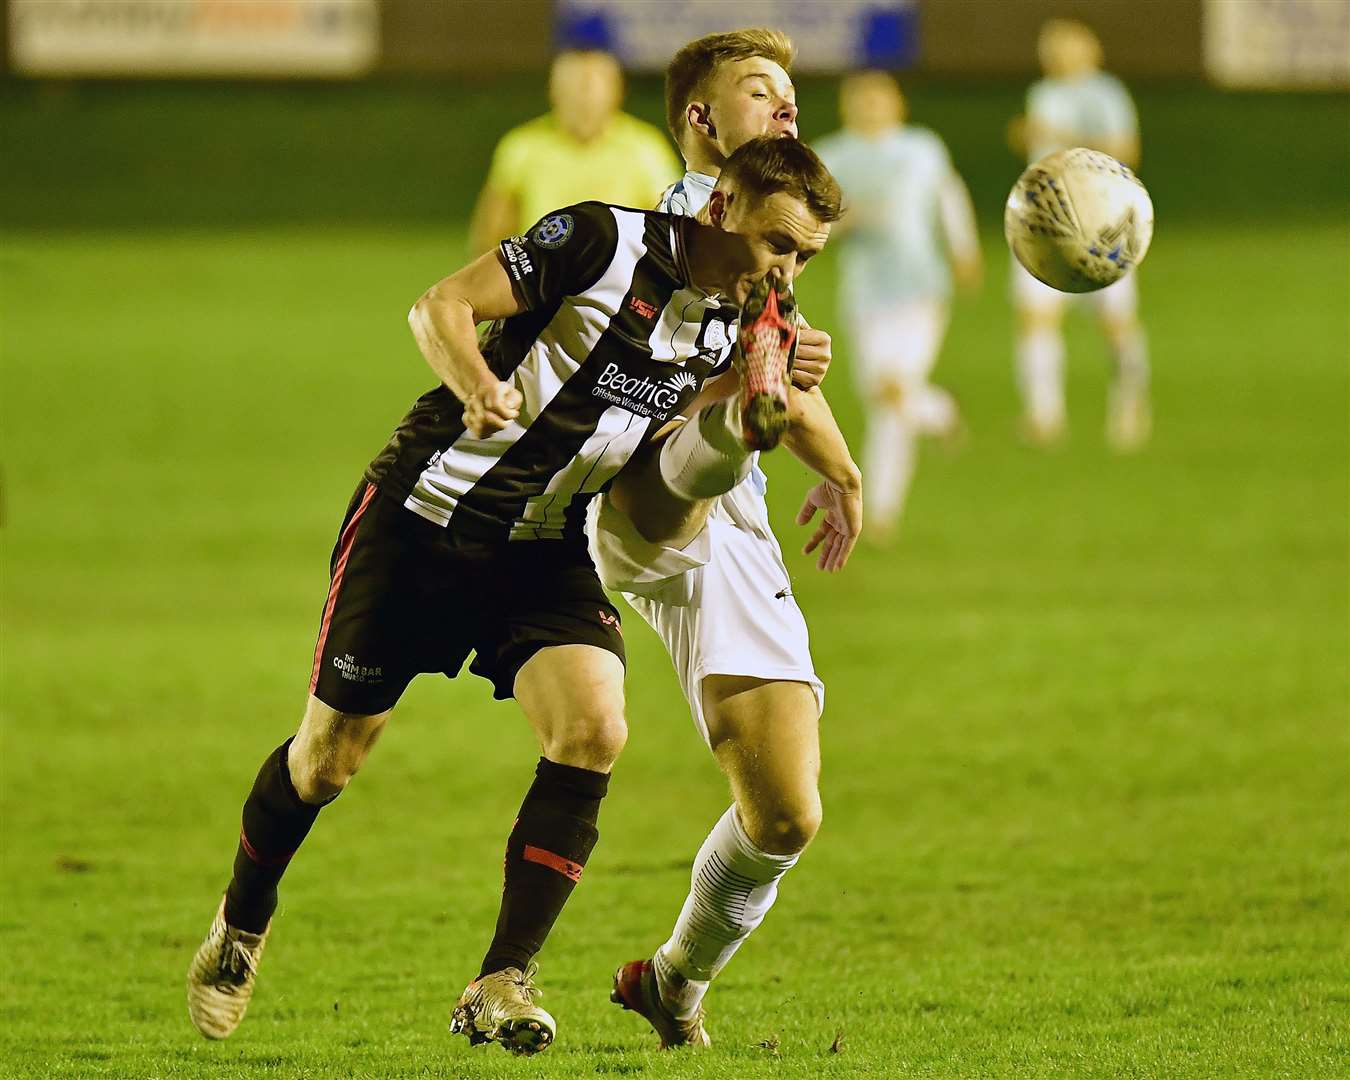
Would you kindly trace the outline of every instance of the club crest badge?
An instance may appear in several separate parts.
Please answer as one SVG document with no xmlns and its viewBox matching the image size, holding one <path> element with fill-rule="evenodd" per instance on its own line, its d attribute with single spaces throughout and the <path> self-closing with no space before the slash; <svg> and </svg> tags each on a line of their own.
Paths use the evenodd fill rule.
<svg viewBox="0 0 1350 1080">
<path fill-rule="evenodd" d="M 535 243 L 541 248 L 554 249 L 561 247 L 569 240 L 574 228 L 574 221 L 570 214 L 560 213 L 547 216 L 536 226 L 531 235 Z"/>
</svg>

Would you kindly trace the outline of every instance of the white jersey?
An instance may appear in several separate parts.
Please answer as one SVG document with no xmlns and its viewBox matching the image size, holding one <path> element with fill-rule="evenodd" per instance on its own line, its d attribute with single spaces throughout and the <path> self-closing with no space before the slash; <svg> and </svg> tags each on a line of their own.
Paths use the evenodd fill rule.
<svg viewBox="0 0 1350 1080">
<path fill-rule="evenodd" d="M 906 124 L 872 137 L 845 129 L 823 138 L 815 149 L 840 184 L 850 213 L 841 255 L 841 285 L 843 306 L 854 316 L 920 300 L 943 299 L 951 293 L 949 254 L 971 258 L 978 254 L 973 212 L 963 183 L 956 174 L 943 141 L 929 129 Z"/>
<path fill-rule="evenodd" d="M 769 526 L 766 501 L 767 478 L 759 466 L 759 454 L 753 455 L 751 473 L 741 484 L 717 500 L 711 515 L 757 534 L 777 547 L 777 543 Z M 695 216 L 707 205 L 717 178 L 690 170 L 663 193 L 657 208 L 661 211 L 684 216 Z"/>
<path fill-rule="evenodd" d="M 1130 95 L 1119 79 L 1105 72 L 1093 72 L 1073 78 L 1045 78 L 1036 83 L 1028 90 L 1026 109 L 1028 119 L 1041 128 L 1061 133 L 1060 138 L 1038 139 L 1028 146 L 1028 162 L 1034 162 L 1051 153 L 1086 143 L 1136 136 L 1138 132 L 1137 114 Z"/>
</svg>

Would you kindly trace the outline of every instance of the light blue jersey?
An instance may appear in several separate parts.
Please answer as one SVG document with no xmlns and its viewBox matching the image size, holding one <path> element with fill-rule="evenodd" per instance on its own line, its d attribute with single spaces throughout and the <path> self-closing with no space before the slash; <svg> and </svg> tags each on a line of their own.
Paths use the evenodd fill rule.
<svg viewBox="0 0 1350 1080">
<path fill-rule="evenodd" d="M 659 201 L 657 209 L 663 212 L 692 217 L 697 215 L 708 202 L 712 191 L 716 184 L 716 177 L 688 170 L 683 177 L 664 191 Z"/>
<path fill-rule="evenodd" d="M 1090 145 L 1106 140 L 1135 137 L 1138 132 L 1137 114 L 1130 95 L 1119 79 L 1105 72 L 1093 72 L 1072 78 L 1045 78 L 1032 85 L 1028 92 L 1026 113 L 1036 128 L 1054 130 L 1060 137 L 1035 139 L 1028 146 L 1028 162 L 1033 162 L 1051 153 L 1086 143 Z"/>
<path fill-rule="evenodd" d="M 815 148 L 842 188 L 847 217 L 841 250 L 841 300 L 853 315 L 914 300 L 943 299 L 951 293 L 948 247 L 958 251 L 974 244 L 974 229 L 965 192 L 941 139 L 928 129 L 905 124 L 873 137 L 846 130 L 824 137 Z"/>
</svg>

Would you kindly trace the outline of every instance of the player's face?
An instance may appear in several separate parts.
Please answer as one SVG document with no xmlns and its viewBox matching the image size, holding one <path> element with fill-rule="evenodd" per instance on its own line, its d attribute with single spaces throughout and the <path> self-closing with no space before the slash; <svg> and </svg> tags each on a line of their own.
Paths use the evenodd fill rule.
<svg viewBox="0 0 1350 1080">
<path fill-rule="evenodd" d="M 742 240 L 728 261 L 728 279 L 725 291 L 737 306 L 744 302 L 755 282 L 767 275 L 791 282 L 824 246 L 830 233 L 830 224 L 820 222 L 803 201 L 779 191 L 763 199 L 751 201 L 734 192 L 723 192 L 719 188 L 710 204 L 712 222 Z"/>
<path fill-rule="evenodd" d="M 1100 65 L 1100 46 L 1091 31 L 1086 27 L 1078 24 L 1052 21 L 1042 31 L 1038 40 L 1038 57 L 1045 75 L 1054 78 L 1069 78 L 1096 70 Z"/>
<path fill-rule="evenodd" d="M 701 119 L 711 127 L 711 137 L 724 159 L 746 142 L 764 135 L 798 137 L 795 89 L 786 71 L 779 64 L 767 59 L 753 57 L 720 65 L 707 91 L 706 116 Z"/>
<path fill-rule="evenodd" d="M 873 73 L 852 76 L 845 81 L 841 90 L 840 108 L 842 120 L 846 128 L 865 133 L 872 133 L 895 127 L 904 120 L 904 101 L 899 89 L 888 76 Z"/>
<path fill-rule="evenodd" d="M 600 135 L 618 108 L 622 97 L 622 76 L 617 63 L 611 56 L 597 52 L 561 54 L 555 62 L 550 75 L 550 96 L 554 113 L 560 125 L 580 141 L 589 141 Z"/>
</svg>

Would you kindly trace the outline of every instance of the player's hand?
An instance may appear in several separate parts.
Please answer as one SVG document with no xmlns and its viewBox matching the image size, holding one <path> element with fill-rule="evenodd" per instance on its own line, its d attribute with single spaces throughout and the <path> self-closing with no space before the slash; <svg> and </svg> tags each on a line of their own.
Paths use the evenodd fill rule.
<svg viewBox="0 0 1350 1080">
<path fill-rule="evenodd" d="M 798 339 L 792 374 L 792 384 L 802 390 L 809 390 L 819 385 L 825 377 L 832 358 L 832 340 L 828 332 L 803 325 L 798 332 Z"/>
<path fill-rule="evenodd" d="M 820 509 L 825 513 L 815 532 L 802 549 L 805 555 L 819 549 L 817 568 L 831 573 L 843 568 L 852 553 L 862 529 L 862 502 L 861 485 L 851 489 L 841 488 L 829 481 L 823 481 L 810 490 L 796 520 L 799 525 L 809 524 Z"/>
<path fill-rule="evenodd" d="M 492 382 L 483 385 L 465 399 L 463 417 L 467 433 L 475 438 L 484 438 L 504 428 L 518 417 L 523 400 L 521 393 L 511 385 L 503 382 Z"/>
</svg>

